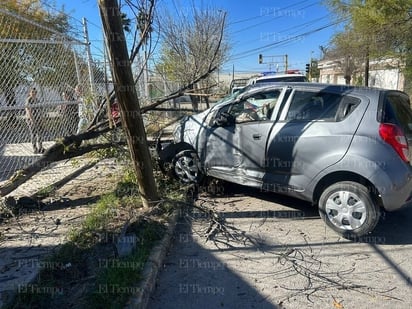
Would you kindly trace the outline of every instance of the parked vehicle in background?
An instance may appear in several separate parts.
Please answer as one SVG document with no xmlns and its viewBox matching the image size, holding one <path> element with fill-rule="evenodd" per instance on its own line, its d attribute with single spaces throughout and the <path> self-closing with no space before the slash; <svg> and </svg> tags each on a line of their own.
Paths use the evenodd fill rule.
<svg viewBox="0 0 412 309">
<path fill-rule="evenodd" d="M 280 82 L 307 82 L 307 79 L 305 75 L 296 73 L 291 73 L 287 74 L 270 74 L 252 78 L 248 81 L 247 85 L 251 85 L 267 83 Z"/>
<path fill-rule="evenodd" d="M 393 211 L 412 204 L 412 174 L 410 146 L 412 142 L 412 114 L 409 98 L 405 93 L 399 91 L 371 88 L 309 83 L 279 83 L 271 85 L 247 87 L 242 93 L 231 95 L 213 107 L 199 114 L 184 118 L 174 132 L 174 142 L 159 152 L 161 164 L 171 163 L 173 174 L 182 181 L 188 183 L 199 182 L 205 175 L 235 183 L 300 198 L 318 206 L 320 215 L 329 227 L 346 238 L 362 236 L 371 232 L 379 221 L 382 210 Z"/>
<path fill-rule="evenodd" d="M 241 78 L 237 79 L 233 79 L 231 82 L 230 87 L 230 93 L 232 94 L 244 88 L 247 84 L 249 80 L 248 78 Z"/>
<path fill-rule="evenodd" d="M 270 83 L 279 82 L 308 82 L 306 76 L 299 73 L 287 73 L 283 74 L 265 73 L 260 76 L 254 77 L 247 79 L 236 79 L 232 80 L 230 87 L 231 91 L 229 92 L 232 94 L 239 91 L 243 90 L 247 86 L 258 84 Z"/>
</svg>

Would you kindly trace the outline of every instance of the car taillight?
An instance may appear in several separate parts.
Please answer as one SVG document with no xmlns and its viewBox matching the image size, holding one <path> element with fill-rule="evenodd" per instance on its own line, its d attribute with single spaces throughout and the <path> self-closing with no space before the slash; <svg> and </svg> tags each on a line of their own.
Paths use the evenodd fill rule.
<svg viewBox="0 0 412 309">
<path fill-rule="evenodd" d="M 382 139 L 386 142 L 391 145 L 401 158 L 404 161 L 408 163 L 409 161 L 409 149 L 407 139 L 402 130 L 397 126 L 393 124 L 388 123 L 380 124 L 379 133 Z"/>
</svg>

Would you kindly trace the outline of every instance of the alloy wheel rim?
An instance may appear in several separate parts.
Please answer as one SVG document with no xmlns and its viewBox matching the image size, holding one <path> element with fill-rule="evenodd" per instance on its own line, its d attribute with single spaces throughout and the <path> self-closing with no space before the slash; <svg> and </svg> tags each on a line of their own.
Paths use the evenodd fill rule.
<svg viewBox="0 0 412 309">
<path fill-rule="evenodd" d="M 176 174 L 182 181 L 187 182 L 194 182 L 197 180 L 199 169 L 197 164 L 197 160 L 194 159 L 196 158 L 191 157 L 183 156 L 176 161 L 175 166 L 175 170 Z"/>
</svg>

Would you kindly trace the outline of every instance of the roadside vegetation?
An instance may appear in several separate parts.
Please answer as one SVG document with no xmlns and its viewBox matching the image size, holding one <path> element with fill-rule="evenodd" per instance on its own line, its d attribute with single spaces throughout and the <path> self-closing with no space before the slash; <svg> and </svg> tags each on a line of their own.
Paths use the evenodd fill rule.
<svg viewBox="0 0 412 309">
<path fill-rule="evenodd" d="M 42 268 L 34 281 L 18 288 L 14 301 L 6 308 L 64 308 L 72 306 L 79 308 L 123 308 L 132 295 L 138 291 L 139 282 L 142 278 L 142 271 L 152 249 L 164 235 L 168 218 L 176 208 L 186 200 L 185 189 L 181 189 L 178 184 L 163 176 L 159 172 L 155 172 L 158 188 L 163 200 L 156 206 L 156 212 L 143 208 L 137 188 L 136 179 L 132 169 L 126 167 L 116 185 L 114 190 L 103 195 L 95 204 L 91 205 L 91 210 L 78 228 L 72 230 L 67 237 L 67 242 L 56 249 L 54 254 L 41 263 Z M 45 197 L 51 188 L 41 189 L 41 196 Z"/>
</svg>

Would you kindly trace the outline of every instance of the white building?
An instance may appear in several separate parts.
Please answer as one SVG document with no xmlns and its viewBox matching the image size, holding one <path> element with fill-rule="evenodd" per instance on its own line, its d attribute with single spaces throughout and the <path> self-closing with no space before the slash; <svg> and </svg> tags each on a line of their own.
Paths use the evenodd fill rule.
<svg viewBox="0 0 412 309">
<path fill-rule="evenodd" d="M 399 59 L 384 59 L 380 60 L 372 60 L 369 64 L 369 81 L 368 85 L 371 87 L 376 87 L 399 90 L 404 90 L 404 86 L 405 80 L 402 71 L 403 66 Z M 334 60 L 323 60 L 318 62 L 319 74 L 320 72 L 319 82 L 323 83 L 340 84 L 345 84 L 344 63 L 344 59 L 336 59 Z M 351 77 L 351 85 L 363 85 L 364 75 L 364 64 L 362 68 L 357 70 L 353 70 Z"/>
</svg>

